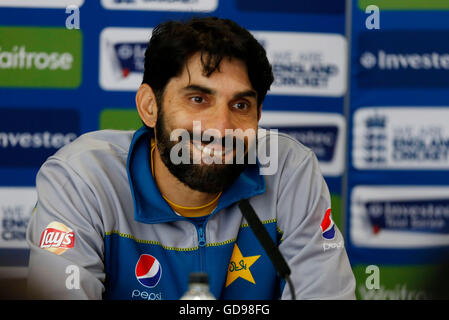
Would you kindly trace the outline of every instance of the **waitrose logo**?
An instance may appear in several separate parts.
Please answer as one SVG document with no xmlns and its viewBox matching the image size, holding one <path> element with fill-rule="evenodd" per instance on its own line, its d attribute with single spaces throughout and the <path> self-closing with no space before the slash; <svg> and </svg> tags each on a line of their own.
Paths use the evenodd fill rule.
<svg viewBox="0 0 449 320">
<path fill-rule="evenodd" d="M 60 53 L 56 52 L 31 52 L 27 51 L 25 46 L 14 46 L 12 51 L 3 51 L 0 46 L 0 69 L 32 69 L 43 70 L 47 69 L 52 70 L 69 70 L 72 68 L 73 60 L 73 55 L 69 52 Z"/>
<path fill-rule="evenodd" d="M 78 30 L 68 30 L 64 28 L 40 28 L 18 27 L 0 27 L 0 87 L 74 88 L 78 87 L 81 82 L 82 50 L 82 33 Z"/>
</svg>

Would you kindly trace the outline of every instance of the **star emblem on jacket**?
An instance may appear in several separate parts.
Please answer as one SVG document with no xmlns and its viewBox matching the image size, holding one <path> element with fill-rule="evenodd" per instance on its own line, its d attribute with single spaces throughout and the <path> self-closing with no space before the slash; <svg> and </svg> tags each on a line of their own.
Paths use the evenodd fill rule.
<svg viewBox="0 0 449 320">
<path fill-rule="evenodd" d="M 233 283 L 236 279 L 241 278 L 255 284 L 255 281 L 251 273 L 250 268 L 258 259 L 260 255 L 255 256 L 243 257 L 243 256 L 237 244 L 235 244 L 229 265 L 228 270 L 226 282 L 226 287 Z"/>
</svg>

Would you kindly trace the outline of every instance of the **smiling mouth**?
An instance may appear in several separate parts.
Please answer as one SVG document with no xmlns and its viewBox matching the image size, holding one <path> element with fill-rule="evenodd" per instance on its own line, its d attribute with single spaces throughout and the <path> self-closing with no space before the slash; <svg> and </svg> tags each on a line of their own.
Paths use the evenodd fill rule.
<svg viewBox="0 0 449 320">
<path fill-rule="evenodd" d="M 194 141 L 193 140 L 192 145 L 203 154 L 210 155 L 208 156 L 215 157 L 221 157 L 225 156 L 231 152 L 234 152 L 234 148 L 230 148 L 224 149 L 222 145 L 216 144 L 209 144 L 202 142 Z"/>
</svg>

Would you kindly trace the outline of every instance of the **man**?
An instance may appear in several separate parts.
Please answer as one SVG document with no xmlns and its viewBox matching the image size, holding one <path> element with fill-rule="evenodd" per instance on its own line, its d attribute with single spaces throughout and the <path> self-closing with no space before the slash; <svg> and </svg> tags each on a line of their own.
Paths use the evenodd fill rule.
<svg viewBox="0 0 449 320">
<path fill-rule="evenodd" d="M 136 105 L 144 126 L 135 132 L 106 130 L 86 134 L 62 149 L 44 163 L 37 176 L 38 203 L 29 225 L 27 237 L 31 250 L 30 254 L 28 288 L 31 297 L 53 299 L 179 299 L 187 289 L 189 272 L 208 273 L 211 292 L 219 299 L 290 299 L 291 294 L 284 281 L 280 280 L 268 256 L 243 217 L 238 206 L 240 200 L 247 198 L 290 267 L 296 297 L 302 299 L 339 299 L 354 298 L 355 282 L 343 244 L 343 237 L 331 220 L 329 193 L 315 157 L 311 151 L 287 135 L 273 133 L 257 134 L 263 100 L 274 78 L 264 49 L 249 32 L 230 20 L 213 18 L 196 18 L 185 22 L 167 22 L 155 27 L 145 55 L 145 70 L 143 82 L 136 95 Z M 275 164 L 275 171 L 265 175 L 260 153 L 257 161 L 249 161 L 255 149 L 270 150 L 271 164 Z"/>
</svg>

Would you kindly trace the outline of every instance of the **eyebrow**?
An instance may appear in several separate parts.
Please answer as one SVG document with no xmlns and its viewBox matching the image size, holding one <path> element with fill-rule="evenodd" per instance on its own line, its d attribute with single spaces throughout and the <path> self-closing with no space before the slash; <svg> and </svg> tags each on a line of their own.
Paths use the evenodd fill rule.
<svg viewBox="0 0 449 320">
<path fill-rule="evenodd" d="M 245 97 L 257 99 L 257 92 L 253 90 L 248 90 L 235 94 L 233 98 L 236 99 L 244 98 Z"/>
<path fill-rule="evenodd" d="M 184 88 L 183 89 L 187 91 L 197 91 L 201 92 L 205 94 L 209 94 L 213 95 L 216 94 L 216 91 L 212 89 L 199 85 L 191 84 L 193 85 L 189 85 Z M 239 99 L 245 97 L 251 97 L 257 99 L 257 92 L 253 90 L 247 90 L 235 94 L 232 99 Z"/>
<path fill-rule="evenodd" d="M 186 91 L 198 91 L 207 94 L 215 94 L 216 92 L 216 91 L 209 88 L 198 85 L 189 85 L 184 88 L 182 88 Z"/>
</svg>

